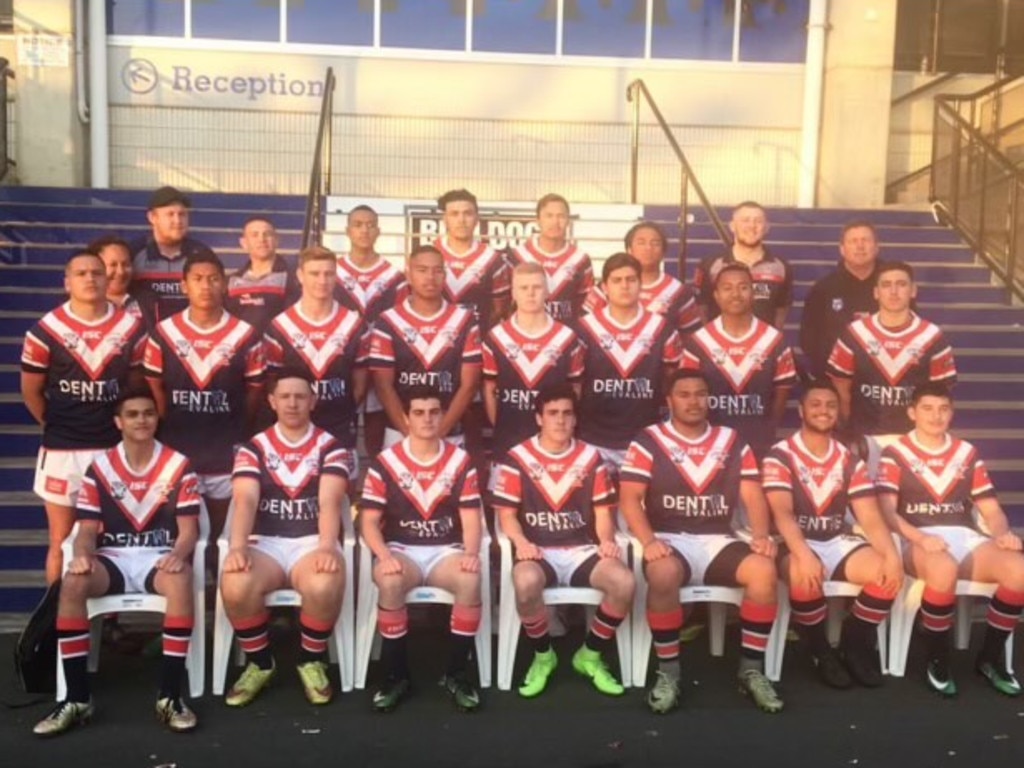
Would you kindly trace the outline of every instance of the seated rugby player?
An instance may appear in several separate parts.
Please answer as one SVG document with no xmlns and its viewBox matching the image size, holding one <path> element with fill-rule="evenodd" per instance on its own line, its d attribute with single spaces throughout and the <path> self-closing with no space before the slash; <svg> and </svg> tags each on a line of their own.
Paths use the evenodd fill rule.
<svg viewBox="0 0 1024 768">
<path fill-rule="evenodd" d="M 150 391 L 143 387 L 124 390 L 116 405 L 114 421 L 123 438 L 116 446 L 98 455 L 86 471 L 76 505 L 79 528 L 73 544 L 73 555 L 62 581 L 56 623 L 59 652 L 68 695 L 33 730 L 39 736 L 54 736 L 89 720 L 94 712 L 87 669 L 90 646 L 90 624 L 87 614 L 87 599 L 110 594 L 155 593 L 166 599 L 163 633 L 163 650 L 156 717 L 176 733 L 194 729 L 198 720 L 181 696 L 181 684 L 194 623 L 192 553 L 198 539 L 200 504 L 196 478 L 186 458 L 155 440 L 158 419 L 156 405 Z"/>
<path fill-rule="evenodd" d="M 295 589 L 302 598 L 300 618 L 301 650 L 297 671 L 310 704 L 327 704 L 334 695 L 327 675 L 327 645 L 341 609 L 345 576 L 339 539 L 351 463 L 349 452 L 336 438 L 311 422 L 317 399 L 312 376 L 306 367 L 282 368 L 273 378 L 267 399 L 277 418 L 275 425 L 255 436 L 236 452 L 233 477 L 233 508 L 228 551 L 221 574 L 220 589 L 226 611 L 247 658 L 247 665 L 224 699 L 227 706 L 248 705 L 275 675 L 275 664 L 268 641 L 269 614 L 265 606 L 265 594 L 283 588 Z"/>
<path fill-rule="evenodd" d="M 914 428 L 882 451 L 877 482 L 882 510 L 890 524 L 904 540 L 903 553 L 907 572 L 926 582 L 919 614 L 927 643 L 926 681 L 930 688 L 949 698 L 958 692 L 949 667 L 949 636 L 954 620 L 956 581 L 961 578 L 999 585 L 989 603 L 986 632 L 974 668 L 998 691 L 1009 696 L 1020 696 L 1021 688 L 1004 653 L 1007 637 L 1016 628 L 1024 602 L 1024 561 L 1021 538 L 1011 530 L 984 465 L 975 446 L 948 433 L 953 416 L 953 400 L 943 383 L 922 383 L 914 389 L 907 414 Z M 975 522 L 975 511 L 984 525 L 984 533 Z"/>
<path fill-rule="evenodd" d="M 423 583 L 445 589 L 455 596 L 451 613 L 449 655 L 442 683 L 459 711 L 474 711 L 480 704 L 479 690 L 467 677 L 467 662 L 481 618 L 480 551 L 483 527 L 477 473 L 467 452 L 440 437 L 444 415 L 441 393 L 435 388 L 417 384 L 404 391 L 403 402 L 406 437 L 373 459 L 365 476 L 359 515 L 361 535 L 374 558 L 373 579 L 379 590 L 378 628 L 382 637 L 381 658 L 385 679 L 373 697 L 373 708 L 382 712 L 394 709 L 410 688 L 406 641 L 408 630 L 407 592 Z"/>
<path fill-rule="evenodd" d="M 565 383 L 539 391 L 534 401 L 539 434 L 514 446 L 497 466 L 492 499 L 503 530 L 514 546 L 515 563 L 512 575 L 517 610 L 535 656 L 518 693 L 526 698 L 542 694 L 558 662 L 551 644 L 543 592 L 546 587 L 561 586 L 593 587 L 604 593 L 604 600 L 596 611 L 583 645 L 572 658 L 573 669 L 590 679 L 599 692 L 616 696 L 625 693 L 622 685 L 611 673 L 603 660 L 618 627 L 627 616 L 636 586 L 632 573 L 620 558 L 620 550 L 615 538 L 615 488 L 598 450 L 573 438 L 578 398 L 572 386 Z"/>
<path fill-rule="evenodd" d="M 676 371 L 670 379 L 667 399 L 671 418 L 643 430 L 630 445 L 620 476 L 620 508 L 631 531 L 643 546 L 644 570 L 648 585 L 647 612 L 658 662 L 656 681 L 646 697 L 649 708 L 656 713 L 665 713 L 678 706 L 680 694 L 679 635 L 684 615 L 679 601 L 680 587 L 690 583 L 744 588 L 744 599 L 740 608 L 741 633 L 740 686 L 764 712 L 780 712 L 784 704 L 763 672 L 766 644 L 776 616 L 776 547 L 770 536 L 770 513 L 761 488 L 759 468 L 752 452 L 733 429 L 708 424 L 708 382 L 701 373 L 684 369 Z M 733 516 L 741 500 L 747 512 L 752 538 L 748 544 L 732 532 Z"/>
<path fill-rule="evenodd" d="M 799 403 L 801 428 L 789 438 L 775 444 L 763 462 L 763 484 L 776 527 L 786 542 L 778 562 L 781 574 L 788 581 L 793 620 L 821 679 L 831 687 L 849 688 L 853 681 L 868 687 L 879 687 L 883 681 L 875 645 L 877 627 L 886 617 L 903 580 L 902 563 L 880 509 L 865 464 L 832 436 L 839 416 L 839 394 L 829 380 L 809 383 Z M 825 631 L 827 608 L 821 582 L 828 580 L 847 581 L 863 587 L 843 625 L 838 655 L 829 645 Z M 846 523 L 849 506 L 865 535 L 854 534 Z"/>
</svg>

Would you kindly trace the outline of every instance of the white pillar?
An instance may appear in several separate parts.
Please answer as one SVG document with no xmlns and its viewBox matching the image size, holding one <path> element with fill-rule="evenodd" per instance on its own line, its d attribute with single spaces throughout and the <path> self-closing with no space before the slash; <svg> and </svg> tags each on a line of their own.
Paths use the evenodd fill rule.
<svg viewBox="0 0 1024 768">
<path fill-rule="evenodd" d="M 108 188 L 110 184 L 110 131 L 109 118 L 107 37 L 106 32 L 106 3 L 102 1 L 88 2 L 89 109 L 90 123 L 90 157 L 91 185 L 95 188 Z"/>
<path fill-rule="evenodd" d="M 797 205 L 802 208 L 812 208 L 816 203 L 816 193 L 819 164 L 822 120 L 822 106 L 825 65 L 825 51 L 828 11 L 828 0 L 811 0 L 808 22 L 808 35 L 803 102 L 799 188 Z"/>
</svg>

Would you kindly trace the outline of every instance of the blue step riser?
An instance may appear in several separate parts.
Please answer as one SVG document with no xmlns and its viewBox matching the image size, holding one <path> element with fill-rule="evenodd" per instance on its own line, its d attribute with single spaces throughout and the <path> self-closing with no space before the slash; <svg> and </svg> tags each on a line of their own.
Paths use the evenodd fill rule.
<svg viewBox="0 0 1024 768">
<path fill-rule="evenodd" d="M 113 206 L 135 207 L 145 211 L 152 190 L 106 190 L 81 188 L 31 187 L 0 186 L 0 202 L 92 206 L 98 207 Z M 305 196 L 256 194 L 197 193 L 189 192 L 194 209 L 221 209 L 237 211 L 305 211 Z"/>
<path fill-rule="evenodd" d="M 1024 392 L 1024 382 L 1018 381 L 961 381 L 955 387 L 954 394 L 958 399 L 969 400 L 1001 400 L 1018 402 Z M 961 364 L 960 371 L 967 370 Z"/>
<path fill-rule="evenodd" d="M 34 472 L 34 468 L 29 467 L 23 468 L 0 467 L 0 490 L 18 490 L 29 491 L 33 488 Z"/>
<path fill-rule="evenodd" d="M 13 530 L 47 530 L 47 523 L 42 501 L 35 505 L 0 506 L 0 520 L 2 520 L 2 528 Z"/>
<path fill-rule="evenodd" d="M 878 240 L 883 250 L 904 243 L 953 245 L 962 244 L 958 236 L 953 230 L 934 227 L 877 227 Z M 782 225 L 772 224 L 764 241 L 771 247 L 773 243 L 784 243 L 797 242 L 830 244 L 837 249 L 841 228 L 793 225 Z M 688 241 L 707 240 L 719 240 L 716 230 L 710 224 L 696 224 L 687 227 L 686 234 Z M 680 233 L 674 221 L 663 225 L 668 239 L 671 243 L 678 243 Z M 8 220 L 15 220 L 13 216 Z"/>
<path fill-rule="evenodd" d="M 33 225 L 75 225 L 92 224 L 112 230 L 147 226 L 146 211 L 141 209 L 64 206 L 42 207 L 34 205 L 6 206 L 0 214 L 0 220 L 6 225 L 24 224 Z M 241 229 L 250 214 L 246 212 L 206 210 L 193 209 L 190 213 L 190 227 L 195 228 Z M 304 212 L 285 212 L 264 213 L 279 230 L 301 230 L 304 225 Z"/>
<path fill-rule="evenodd" d="M 40 436 L 35 434 L 0 434 L 0 457 L 33 457 L 37 455 L 40 442 Z"/>
<path fill-rule="evenodd" d="M 1007 373 L 1024 374 L 1024 353 L 1017 357 L 995 356 L 958 356 L 957 365 L 965 372 L 978 373 L 998 373 L 1003 374 Z"/>
<path fill-rule="evenodd" d="M 945 330 L 945 335 L 955 350 L 959 348 L 986 349 L 998 348 L 1005 349 L 1021 349 L 1024 345 L 1024 329 L 1009 329 L 1002 330 L 981 332 L 971 331 Z"/>
<path fill-rule="evenodd" d="M 894 210 L 878 210 L 866 211 L 854 209 L 806 209 L 776 208 L 768 207 L 767 214 L 769 221 L 777 225 L 788 224 L 805 224 L 836 227 L 837 231 L 848 222 L 867 219 L 877 226 L 900 226 L 923 227 L 935 226 L 935 221 L 929 212 Z M 665 206 L 653 205 L 645 207 L 645 215 L 656 221 L 677 221 L 679 213 L 679 206 Z M 707 223 L 711 220 L 702 208 L 695 206 L 690 209 L 695 224 Z M 716 207 L 716 212 L 720 219 L 727 224 L 732 216 L 732 208 Z"/>
<path fill-rule="evenodd" d="M 66 251 L 76 246 L 83 246 L 93 239 L 102 235 L 116 234 L 130 241 L 146 235 L 149 231 L 149 227 L 123 228 L 119 229 L 102 227 L 69 228 L 61 225 L 0 225 L 0 240 L 11 243 L 58 244 L 66 244 Z M 223 230 L 208 230 L 194 226 L 190 231 L 190 235 L 200 240 L 216 250 L 230 250 L 239 248 L 239 235 L 237 231 Z M 286 251 L 293 251 L 298 249 L 301 239 L 300 233 L 293 231 L 279 232 L 279 247 Z"/>
<path fill-rule="evenodd" d="M 5 547 L 0 550 L 0 570 L 40 570 L 44 568 L 47 550 L 45 546 L 21 546 L 17 547 Z"/>
<path fill-rule="evenodd" d="M 46 588 L 41 586 L 37 588 L 8 588 L 0 590 L 0 612 L 9 613 L 29 613 L 34 610 L 42 598 Z M 37 567 L 42 568 L 42 563 Z"/>
<path fill-rule="evenodd" d="M 973 257 L 972 252 L 965 247 L 954 247 L 932 248 L 925 246 L 893 246 L 885 249 L 880 256 L 884 259 L 943 264 L 958 263 L 970 263 Z M 838 263 L 840 256 L 835 245 L 798 243 L 778 246 L 776 250 L 780 255 L 794 262 L 805 260 L 826 260 Z M 720 254 L 723 250 L 720 242 L 690 242 L 687 251 L 687 259 L 695 264 L 707 257 Z M 673 249 L 668 253 L 676 253 Z"/>
<path fill-rule="evenodd" d="M 63 267 L 74 249 L 69 246 L 21 246 L 7 243 L 0 245 L 0 281 L 6 284 L 4 265 L 34 265 Z M 237 239 L 228 247 L 234 250 L 227 252 L 219 251 L 218 254 L 228 270 L 240 267 L 246 259 L 239 251 Z M 53 279 L 57 282 L 43 283 L 50 285 L 62 285 L 62 274 L 58 271 Z M 281 252 L 285 254 L 293 253 L 296 249 L 287 249 L 282 247 Z M 13 275 L 25 271 L 20 269 L 10 271 Z"/>
<path fill-rule="evenodd" d="M 995 469 L 989 468 L 989 473 L 997 492 L 1015 492 L 1024 491 L 1024 473 L 1017 470 Z M 1000 457 L 982 453 L 982 458 L 990 463 Z"/>
<path fill-rule="evenodd" d="M 13 424 L 17 425 L 30 424 L 35 423 L 22 402 L 0 402 L 0 424 Z"/>
</svg>

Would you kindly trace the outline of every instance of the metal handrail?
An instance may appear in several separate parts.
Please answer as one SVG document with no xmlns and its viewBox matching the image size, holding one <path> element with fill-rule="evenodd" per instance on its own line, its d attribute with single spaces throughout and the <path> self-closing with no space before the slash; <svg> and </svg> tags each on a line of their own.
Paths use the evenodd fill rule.
<svg viewBox="0 0 1024 768">
<path fill-rule="evenodd" d="M 7 82 L 8 78 L 13 80 L 15 76 L 14 70 L 10 66 L 10 62 L 5 58 L 0 57 L 0 109 L 2 113 L 0 117 L 0 181 L 5 179 L 10 169 L 16 165 L 10 154 L 7 115 Z"/>
<path fill-rule="evenodd" d="M 891 100 L 891 107 L 895 107 L 905 102 L 914 100 L 923 94 L 956 77 L 959 74 L 955 72 L 947 72 Z"/>
<path fill-rule="evenodd" d="M 708 215 L 722 242 L 727 248 L 731 248 L 732 242 L 724 225 L 708 199 L 683 151 L 653 98 L 643 79 L 636 79 L 627 86 L 626 95 L 627 101 L 634 105 L 632 129 L 630 183 L 630 203 L 637 204 L 639 152 L 640 110 L 641 96 L 646 101 L 681 166 L 680 209 L 678 224 L 680 232 L 678 259 L 678 267 L 680 280 L 685 276 L 686 256 L 686 234 L 688 223 L 688 188 L 692 184 L 702 206 Z"/>
<path fill-rule="evenodd" d="M 320 244 L 322 232 L 322 217 L 324 198 L 331 194 L 332 119 L 333 113 L 333 97 L 336 81 L 333 68 L 328 67 L 325 74 L 323 94 L 315 144 L 315 149 L 309 184 L 301 243 L 302 248 Z"/>
</svg>

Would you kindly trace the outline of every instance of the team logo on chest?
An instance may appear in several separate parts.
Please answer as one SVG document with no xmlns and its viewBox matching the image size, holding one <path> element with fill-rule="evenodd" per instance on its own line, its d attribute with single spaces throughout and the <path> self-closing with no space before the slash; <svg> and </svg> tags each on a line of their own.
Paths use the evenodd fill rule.
<svg viewBox="0 0 1024 768">
<path fill-rule="evenodd" d="M 77 323 L 61 309 L 46 315 L 41 322 L 42 327 L 58 341 L 93 380 L 102 373 L 113 359 L 123 354 L 131 334 L 136 328 L 139 321 L 133 316 L 125 313 L 97 326 L 88 326 Z"/>
<path fill-rule="evenodd" d="M 319 379 L 324 377 L 333 362 L 343 353 L 353 339 L 353 334 L 360 320 L 356 313 L 345 311 L 336 306 L 336 314 L 327 322 L 319 326 L 304 322 L 294 314 L 294 308 L 279 316 L 274 323 L 314 374 Z"/>
<path fill-rule="evenodd" d="M 367 274 L 357 272 L 353 273 L 348 265 L 339 260 L 336 274 L 339 281 L 344 289 L 352 298 L 363 312 L 377 301 L 388 288 L 389 282 L 386 278 L 389 271 L 387 263 L 382 263 L 379 269 Z"/>
<path fill-rule="evenodd" d="M 735 340 L 727 336 L 722 329 L 720 319 L 695 333 L 692 338 L 710 361 L 735 391 L 740 392 L 744 389 L 756 373 L 765 369 L 772 351 L 782 337 L 776 330 L 755 320 L 755 330 L 747 339 Z"/>
<path fill-rule="evenodd" d="M 828 512 L 837 496 L 845 490 L 844 454 L 833 445 L 828 456 L 821 461 L 807 455 L 791 443 L 788 452 L 791 459 L 791 465 L 795 471 L 796 478 L 805 496 L 812 504 L 815 514 L 819 517 Z"/>
<path fill-rule="evenodd" d="M 439 246 L 445 256 L 446 275 L 445 288 L 451 300 L 458 302 L 474 287 L 481 282 L 483 275 L 496 270 L 493 264 L 496 258 L 496 253 L 483 243 L 477 243 L 471 252 L 461 257 L 453 254 L 438 241 Z"/>
<path fill-rule="evenodd" d="M 195 333 L 188 329 L 179 314 L 165 320 L 158 326 L 158 330 L 169 345 L 173 347 L 183 367 L 197 387 L 201 389 L 207 388 L 216 374 L 222 369 L 230 365 L 235 356 L 241 352 L 241 346 L 252 334 L 251 326 L 230 316 L 222 327 L 210 333 Z"/>
<path fill-rule="evenodd" d="M 168 500 L 170 492 L 180 480 L 186 464 L 184 457 L 157 444 L 158 454 L 151 470 L 145 476 L 134 475 L 124 464 L 117 449 L 99 455 L 94 461 L 93 466 L 97 477 L 119 509 L 130 522 L 136 531 L 142 531 Z"/>
<path fill-rule="evenodd" d="M 529 477 L 536 488 L 554 511 L 560 510 L 576 490 L 580 488 L 588 475 L 593 473 L 597 460 L 597 451 L 588 445 L 579 451 L 577 443 L 566 456 L 558 457 L 538 453 L 531 449 L 528 445 L 518 445 L 509 452 Z"/>
<path fill-rule="evenodd" d="M 606 309 L 602 311 L 585 316 L 582 323 L 589 333 L 595 337 L 606 356 L 613 364 L 621 377 L 628 378 L 639 363 L 643 361 L 653 351 L 658 334 L 664 322 L 660 315 L 649 313 L 632 329 L 617 328 L 605 319 Z"/>
<path fill-rule="evenodd" d="M 387 314 L 396 332 L 425 368 L 429 369 L 449 351 L 454 347 L 455 343 L 464 327 L 469 321 L 469 311 L 456 306 L 449 306 L 448 313 L 431 320 L 414 320 L 395 310 Z"/>
<path fill-rule="evenodd" d="M 937 502 L 942 502 L 954 490 L 956 485 L 965 479 L 974 459 L 974 448 L 966 443 L 958 442 L 955 448 L 940 455 L 921 454 L 910 445 L 901 440 L 893 446 L 911 472 L 918 477 L 921 483 Z"/>
<path fill-rule="evenodd" d="M 939 332 L 938 327 L 915 319 L 914 324 L 907 332 L 898 337 L 879 332 L 872 317 L 853 323 L 850 327 L 852 335 L 890 385 L 896 385 L 901 381 L 908 371 L 919 364 L 927 347 L 935 338 Z"/>
<path fill-rule="evenodd" d="M 509 361 L 525 384 L 532 388 L 541 380 L 545 373 L 555 366 L 566 352 L 573 335 L 571 330 L 566 327 L 559 328 L 554 334 L 548 334 L 536 339 L 512 334 L 504 325 L 498 325 L 492 331 L 493 337 Z"/>
<path fill-rule="evenodd" d="M 439 506 L 452 495 L 459 473 L 469 459 L 464 452 L 448 444 L 444 444 L 441 456 L 431 466 L 421 466 L 407 457 L 400 443 L 395 449 L 382 452 L 379 457 L 382 465 L 423 519 L 430 519 Z"/>
<path fill-rule="evenodd" d="M 718 475 L 725 468 L 730 451 L 735 442 L 735 434 L 731 431 L 713 427 L 706 439 L 698 443 L 688 443 L 680 441 L 665 432 L 662 426 L 650 431 L 655 440 L 683 478 L 697 494 L 702 494 Z"/>
<path fill-rule="evenodd" d="M 531 238 L 518 252 L 522 261 L 541 264 L 546 272 L 550 294 L 549 298 L 556 297 L 570 285 L 582 268 L 587 255 L 572 245 L 567 246 L 561 254 L 554 255 L 546 254 L 538 249 Z"/>
<path fill-rule="evenodd" d="M 279 440 L 274 432 L 256 435 L 254 442 L 259 448 L 263 456 L 264 462 L 274 484 L 293 499 L 299 496 L 313 480 L 318 479 L 321 460 L 322 436 L 315 433 L 298 445 L 290 446 Z"/>
</svg>

